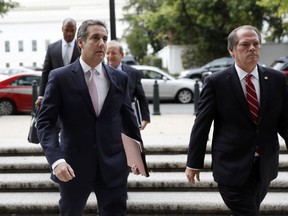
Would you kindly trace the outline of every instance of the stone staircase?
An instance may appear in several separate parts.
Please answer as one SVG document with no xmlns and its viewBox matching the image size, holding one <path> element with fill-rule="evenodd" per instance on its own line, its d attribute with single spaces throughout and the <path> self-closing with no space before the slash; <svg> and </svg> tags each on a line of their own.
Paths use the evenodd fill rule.
<svg viewBox="0 0 288 216">
<path fill-rule="evenodd" d="M 217 215 L 229 215 L 229 211 L 225 206 L 218 192 L 216 183 L 213 181 L 210 169 L 211 160 L 210 149 L 208 145 L 207 154 L 205 160 L 205 169 L 201 174 L 201 181 L 194 186 L 189 185 L 184 173 L 186 158 L 186 144 L 172 144 L 158 145 L 147 145 L 147 161 L 151 176 L 148 178 L 141 176 L 129 175 L 128 211 L 128 215 L 148 215 L 204 215 L 208 216 Z M 59 195 L 57 185 L 51 181 L 47 163 L 40 146 L 28 143 L 14 143 L 4 145 L 3 142 L 0 146 L 0 215 L 25 215 L 29 216 L 38 215 L 59 215 L 58 206 Z M 261 215 L 288 215 L 288 154 L 283 144 L 281 144 L 281 149 L 279 175 L 277 179 L 272 182 L 269 193 L 263 203 L 261 210 Z M 96 200 L 94 194 L 90 195 L 86 208 L 85 215 L 96 215 Z"/>
</svg>

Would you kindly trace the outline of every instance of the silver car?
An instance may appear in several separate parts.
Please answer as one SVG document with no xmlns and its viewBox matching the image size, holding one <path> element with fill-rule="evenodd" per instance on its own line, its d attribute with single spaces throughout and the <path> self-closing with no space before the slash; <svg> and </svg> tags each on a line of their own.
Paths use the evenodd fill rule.
<svg viewBox="0 0 288 216">
<path fill-rule="evenodd" d="M 191 79 L 177 79 L 167 73 L 156 67 L 143 65 L 131 65 L 142 72 L 143 76 L 141 81 L 145 92 L 145 94 L 148 100 L 153 100 L 154 85 L 156 80 L 159 88 L 159 100 L 175 100 L 181 103 L 189 103 L 193 101 L 194 94 L 194 90 L 196 81 Z"/>
</svg>

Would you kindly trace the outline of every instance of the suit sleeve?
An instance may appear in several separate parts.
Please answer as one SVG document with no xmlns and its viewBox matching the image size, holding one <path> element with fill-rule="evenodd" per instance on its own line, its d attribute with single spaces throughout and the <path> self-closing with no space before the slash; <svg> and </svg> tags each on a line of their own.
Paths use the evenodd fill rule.
<svg viewBox="0 0 288 216">
<path fill-rule="evenodd" d="M 50 72 L 53 68 L 52 67 L 52 63 L 50 50 L 50 46 L 48 46 L 48 47 L 45 58 L 44 63 L 41 79 L 39 87 L 39 96 L 44 96 L 45 89 L 48 81 L 48 77 Z"/>
<path fill-rule="evenodd" d="M 284 97 L 282 111 L 281 116 L 281 120 L 279 126 L 279 130 L 278 128 L 279 133 L 283 139 L 284 139 L 286 144 L 286 148 L 288 149 L 288 111 L 287 113 L 288 107 L 288 81 L 287 77 L 285 77 L 285 81 L 283 85 L 283 99 Z"/>
<path fill-rule="evenodd" d="M 214 93 L 210 77 L 205 78 L 205 83 L 201 92 L 199 101 L 198 106 L 198 110 L 194 124 L 191 132 L 189 145 L 188 150 L 187 166 L 191 168 L 202 169 L 204 165 L 204 159 L 206 151 L 206 148 L 208 137 L 213 119 L 214 119 L 215 101 Z"/>
<path fill-rule="evenodd" d="M 139 103 L 141 110 L 142 119 L 148 122 L 150 122 L 150 117 L 149 106 L 147 98 L 146 98 L 144 90 L 141 82 L 142 74 L 140 71 L 136 70 L 135 69 L 136 76 L 136 80 L 135 95 L 139 102 Z"/>
<path fill-rule="evenodd" d="M 56 70 L 55 73 L 51 73 L 49 77 L 49 81 L 48 81 L 44 98 L 41 106 L 39 112 L 37 119 L 37 128 L 39 140 L 44 152 L 50 166 L 56 161 L 62 158 L 66 157 L 61 153 L 59 145 L 59 139 L 57 123 L 59 114 L 59 108 L 61 103 L 59 91 L 60 86 L 56 74 Z"/>
<path fill-rule="evenodd" d="M 121 113 L 122 111 L 122 128 L 124 133 L 134 139 L 141 142 L 143 144 L 140 132 L 134 111 L 131 105 L 128 83 L 128 77 L 126 77 L 126 84 L 125 86 L 126 90 L 126 94 L 124 102 L 122 106 Z"/>
</svg>

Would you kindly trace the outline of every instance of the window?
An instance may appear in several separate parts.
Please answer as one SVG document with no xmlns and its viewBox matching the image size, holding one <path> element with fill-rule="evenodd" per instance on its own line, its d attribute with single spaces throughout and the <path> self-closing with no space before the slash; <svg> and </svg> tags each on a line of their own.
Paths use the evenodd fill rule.
<svg viewBox="0 0 288 216">
<path fill-rule="evenodd" d="M 19 52 L 23 52 L 24 50 L 24 46 L 23 41 L 18 41 L 18 50 Z"/>
<path fill-rule="evenodd" d="M 10 52 L 10 42 L 9 41 L 5 41 L 5 52 Z"/>
<path fill-rule="evenodd" d="M 50 40 L 46 40 L 45 43 L 45 50 L 49 49 L 48 48 L 49 43 L 50 45 Z"/>
<path fill-rule="evenodd" d="M 32 82 L 35 80 L 37 84 L 38 85 L 40 81 L 40 78 L 42 77 L 38 76 L 23 76 L 25 77 L 21 77 L 15 80 L 11 83 L 11 86 L 32 86 Z"/>
<path fill-rule="evenodd" d="M 36 40 L 32 40 L 32 51 L 35 52 L 37 51 L 37 41 Z"/>
</svg>

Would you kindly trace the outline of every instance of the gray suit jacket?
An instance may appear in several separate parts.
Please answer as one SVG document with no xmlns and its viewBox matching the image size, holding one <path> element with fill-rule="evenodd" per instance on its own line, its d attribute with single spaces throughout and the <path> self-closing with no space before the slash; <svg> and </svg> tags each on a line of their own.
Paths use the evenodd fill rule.
<svg viewBox="0 0 288 216">
<path fill-rule="evenodd" d="M 48 47 L 45 58 L 43 68 L 42 75 L 39 88 L 39 96 L 43 96 L 44 94 L 46 85 L 48 81 L 48 77 L 51 70 L 64 66 L 63 62 L 62 53 L 62 40 L 58 40 L 58 41 L 48 45 Z M 77 42 L 75 41 L 74 49 L 72 55 L 71 61 L 70 63 L 74 62 L 80 55 L 80 51 Z"/>
</svg>

